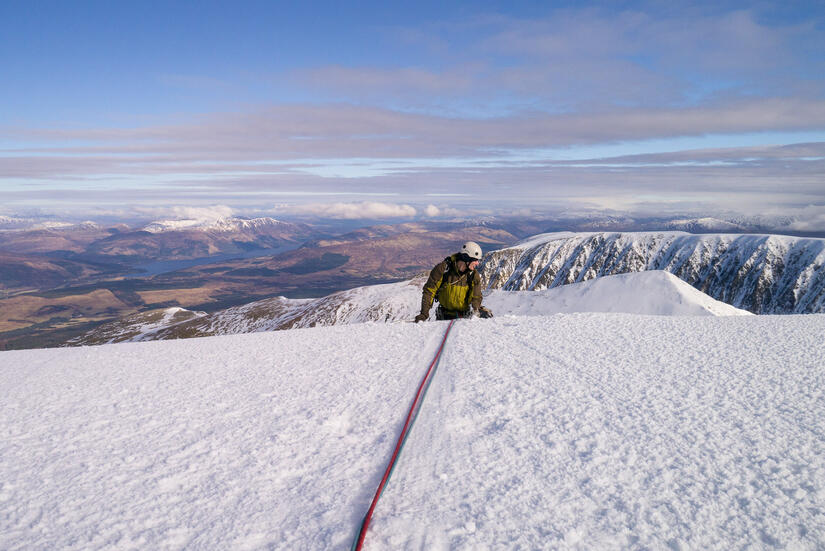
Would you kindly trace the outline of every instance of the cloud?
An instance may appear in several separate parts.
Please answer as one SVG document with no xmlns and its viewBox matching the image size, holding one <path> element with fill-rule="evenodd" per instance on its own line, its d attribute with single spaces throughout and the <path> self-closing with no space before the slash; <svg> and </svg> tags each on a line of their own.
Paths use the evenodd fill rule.
<svg viewBox="0 0 825 551">
<path fill-rule="evenodd" d="M 467 216 L 471 216 L 481 214 L 491 214 L 489 208 L 481 209 L 475 207 L 462 209 L 454 208 L 447 206 L 437 206 L 429 203 L 423 210 L 423 216 L 431 218 L 459 218 Z"/>
<path fill-rule="evenodd" d="M 764 166 L 771 163 L 797 163 L 796 170 L 804 163 L 811 164 L 821 162 L 825 157 L 825 142 L 815 142 L 784 145 L 711 148 L 616 156 L 606 156 L 601 158 L 583 159 L 564 161 L 554 161 L 548 164 L 562 165 L 591 166 L 626 166 L 677 165 L 681 164 L 708 165 L 714 164 Z"/>
<path fill-rule="evenodd" d="M 799 209 L 786 210 L 778 211 L 784 215 L 793 217 L 793 221 L 788 225 L 788 229 L 792 231 L 803 232 L 825 232 L 825 203 L 817 205 L 809 205 Z"/>
<path fill-rule="evenodd" d="M 231 218 L 235 213 L 235 209 L 224 205 L 216 205 L 205 207 L 179 206 L 157 207 L 135 207 L 134 212 L 139 215 L 159 220 L 193 220 L 212 221 L 223 218 Z"/>
<path fill-rule="evenodd" d="M 527 106 L 543 112 L 577 112 L 621 106 L 648 108 L 684 107 L 726 96 L 736 98 L 802 95 L 810 99 L 820 97 L 825 83 L 825 38 L 821 21 L 813 17 L 791 24 L 762 13 L 758 6 L 735 10 L 724 7 L 697 9 L 650 5 L 625 9 L 591 8 L 549 10 L 544 17 L 521 18 L 497 15 L 478 15 L 397 32 L 399 42 L 414 35 L 418 66 L 403 67 L 345 66 L 320 67 L 292 74 L 298 83 L 332 101 L 360 101 L 368 98 L 374 105 L 386 107 L 402 105 L 408 110 L 436 113 L 484 112 L 489 114 L 515 113 Z"/>
<path fill-rule="evenodd" d="M 348 105 L 312 105 L 276 106 L 253 113 L 228 113 L 201 117 L 180 125 L 125 129 L 0 131 L 18 140 L 62 141 L 65 147 L 32 148 L 20 149 L 0 155 L 0 173 L 7 177 L 59 177 L 98 173 L 113 174 L 130 173 L 214 173 L 244 171 L 290 173 L 307 167 L 308 160 L 432 159 L 481 157 L 494 158 L 519 150 L 715 134 L 813 130 L 825 129 L 825 100 L 776 98 L 744 100 L 711 107 L 644 109 L 617 109 L 609 112 L 555 115 L 535 113 L 485 119 L 443 117 L 399 112 L 380 108 Z"/>
<path fill-rule="evenodd" d="M 456 67 L 449 71 L 439 72 L 423 68 L 413 67 L 382 69 L 367 67 L 324 66 L 295 72 L 292 77 L 304 85 L 334 90 L 339 93 L 353 93 L 362 97 L 367 96 L 376 97 L 380 94 L 391 93 L 405 96 L 421 94 L 469 93 L 474 82 L 473 74 L 475 67 Z"/>
<path fill-rule="evenodd" d="M 422 215 L 430 217 L 436 212 L 426 201 L 450 201 L 449 206 L 431 202 L 440 217 L 459 217 L 480 208 L 491 208 L 496 212 L 529 206 L 536 209 L 559 208 L 570 202 L 588 203 L 595 207 L 627 209 L 643 203 L 653 209 L 666 205 L 669 210 L 731 209 L 755 214 L 773 206 L 787 208 L 823 203 L 824 144 L 802 144 L 775 148 L 728 148 L 562 161 L 537 157 L 530 159 L 469 159 L 459 162 L 421 162 L 400 171 L 374 177 L 338 179 L 315 175 L 206 173 L 195 179 L 180 179 L 175 175 L 159 174 L 146 179 L 111 183 L 103 176 L 89 180 L 27 182 L 19 187 L 5 186 L 0 191 L 0 204 L 33 207 L 58 203 L 67 209 L 71 204 L 86 207 L 141 205 L 145 215 L 156 219 L 175 216 L 188 217 L 196 214 L 162 208 L 154 205 L 184 205 L 207 208 L 220 204 L 239 210 L 252 206 L 287 201 L 295 203 L 326 201 L 296 210 L 285 210 L 274 213 L 275 218 L 287 214 L 355 219 Z M 378 202 L 379 209 L 363 202 L 380 195 L 392 196 L 391 202 Z M 397 206 L 408 206 L 409 210 L 399 210 Z"/>
<path fill-rule="evenodd" d="M 377 202 L 368 202 L 348 203 L 338 202 L 336 203 L 318 203 L 295 206 L 288 210 L 291 214 L 308 215 L 321 218 L 357 220 L 358 219 L 412 218 L 416 216 L 417 212 L 415 208 L 409 205 Z"/>
<path fill-rule="evenodd" d="M 471 16 L 389 32 L 398 64 L 360 59 L 358 65 L 324 65 L 269 77 L 300 97 L 322 98 L 323 103 L 266 104 L 238 112 L 206 113 L 161 124 L 118 128 L 22 128 L 0 127 L 2 142 L 21 145 L 0 151 L 0 202 L 39 206 L 53 201 L 116 205 L 129 201 L 144 205 L 187 204 L 194 206 L 268 204 L 283 198 L 304 195 L 299 201 L 392 195 L 396 209 L 443 197 L 445 190 L 463 197 L 449 206 L 429 204 L 418 213 L 428 217 L 450 216 L 485 203 L 498 209 L 571 201 L 608 205 L 643 201 L 686 204 L 745 203 L 754 210 L 776 201 L 783 205 L 815 204 L 822 195 L 823 144 L 801 144 L 784 149 L 736 147 L 736 134 L 825 131 L 825 39 L 821 22 L 812 16 L 791 24 L 764 15 L 765 3 L 734 11 L 725 6 L 663 6 L 650 2 L 631 9 L 547 9 L 544 16 L 529 20 L 497 15 Z M 617 157 L 559 161 L 559 151 L 593 145 L 629 144 L 710 135 L 732 135 L 731 148 L 647 153 Z M 372 209 L 345 202 L 313 207 L 325 216 L 343 218 L 402 216 L 382 203 Z M 164 83 L 190 87 L 220 88 L 224 83 L 185 75 L 164 75 Z"/>
</svg>

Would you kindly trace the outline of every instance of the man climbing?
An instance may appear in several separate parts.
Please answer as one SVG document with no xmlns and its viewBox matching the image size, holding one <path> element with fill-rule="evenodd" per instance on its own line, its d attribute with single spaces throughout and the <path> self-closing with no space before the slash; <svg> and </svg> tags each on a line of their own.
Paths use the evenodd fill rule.
<svg viewBox="0 0 825 551">
<path fill-rule="evenodd" d="M 445 320 L 478 316 L 484 318 L 494 317 L 492 312 L 481 305 L 482 297 L 480 276 L 476 269 L 482 256 L 481 246 L 474 242 L 466 242 L 460 251 L 436 265 L 431 272 L 422 293 L 421 313 L 415 317 L 415 322 L 427 321 L 434 299 L 440 303 L 436 310 L 436 319 Z"/>
</svg>

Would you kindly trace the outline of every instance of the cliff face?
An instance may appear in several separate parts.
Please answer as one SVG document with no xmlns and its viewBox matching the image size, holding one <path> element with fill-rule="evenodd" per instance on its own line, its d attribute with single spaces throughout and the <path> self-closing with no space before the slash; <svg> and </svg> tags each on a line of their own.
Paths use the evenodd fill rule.
<svg viewBox="0 0 825 551">
<path fill-rule="evenodd" d="M 825 313 L 825 240 L 771 235 L 745 235 L 723 234 L 696 235 L 679 232 L 602 233 L 558 233 L 535 236 L 515 246 L 490 253 L 480 267 L 482 276 L 489 289 L 522 290 L 539 290 L 609 275 L 650 270 L 665 270 L 716 299 L 757 314 Z"/>
</svg>

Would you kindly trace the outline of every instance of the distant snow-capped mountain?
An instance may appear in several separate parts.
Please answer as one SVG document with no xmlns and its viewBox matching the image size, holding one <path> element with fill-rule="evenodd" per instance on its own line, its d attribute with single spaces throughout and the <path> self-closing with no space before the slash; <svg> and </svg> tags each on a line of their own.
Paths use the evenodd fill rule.
<svg viewBox="0 0 825 551">
<path fill-rule="evenodd" d="M 0 229 L 16 229 L 21 227 L 25 227 L 28 223 L 26 220 L 19 218 L 2 215 L 0 215 Z"/>
<path fill-rule="evenodd" d="M 737 223 L 710 217 L 686 219 L 673 220 L 665 224 L 668 229 L 693 233 L 724 232 L 741 232 L 746 231 L 745 227 Z"/>
<path fill-rule="evenodd" d="M 63 231 L 67 230 L 94 231 L 103 230 L 102 226 L 92 221 L 74 222 L 58 220 L 42 220 L 4 216 L 0 215 L 0 230 L 20 230 L 25 231 L 48 230 L 56 230 Z"/>
<path fill-rule="evenodd" d="M 226 232 L 236 232 L 250 230 L 258 230 L 288 225 L 288 223 L 270 218 L 243 219 L 239 218 L 219 218 L 215 219 L 193 219 L 175 220 L 155 221 L 141 228 L 144 232 L 157 233 L 175 231 L 192 230 Z"/>
<path fill-rule="evenodd" d="M 43 222 L 38 222 L 34 223 L 26 229 L 33 230 L 50 230 L 76 232 L 99 232 L 104 230 L 103 226 L 97 223 L 90 221 L 76 222 L 54 221 L 47 221 Z"/>
<path fill-rule="evenodd" d="M 102 344 L 120 342 L 132 342 L 157 340 L 154 335 L 158 332 L 188 321 L 206 316 L 205 312 L 197 312 L 178 307 L 172 307 L 164 309 L 157 309 L 130 315 L 115 322 L 105 324 L 80 338 L 78 342 L 73 344 Z"/>
<path fill-rule="evenodd" d="M 666 270 L 715 299 L 758 314 L 825 313 L 825 239 L 786 237 L 788 236 L 715 234 L 695 235 L 677 232 L 581 233 L 562 232 L 535 236 L 511 247 L 495 251 L 486 256 L 480 269 L 489 289 L 522 290 L 541 290 L 615 274 L 653 270 Z"/>
<path fill-rule="evenodd" d="M 99 344 L 197 337 L 369 322 L 411 321 L 419 311 L 424 277 L 419 277 L 405 282 L 360 287 L 316 299 L 289 299 L 282 297 L 267 299 L 209 314 L 176 308 L 146 312 L 104 325 L 69 344 Z M 712 299 L 674 276 L 664 272 L 653 271 L 608 277 L 549 290 L 534 292 L 491 291 L 483 302 L 498 315 L 543 315 L 579 312 L 605 312 L 656 315 L 705 316 L 751 315 L 747 312 Z M 434 320 L 435 307 L 430 314 Z"/>
<path fill-rule="evenodd" d="M 217 254 L 237 253 L 245 250 L 274 248 L 299 243 L 313 234 L 312 228 L 304 224 L 284 222 L 269 218 L 258 218 L 249 220 L 236 218 L 224 218 L 208 220 L 187 220 L 159 221 L 142 227 L 140 231 L 123 231 L 90 244 L 88 252 L 98 255 L 126 258 L 139 258 L 150 261 L 201 258 Z"/>
</svg>

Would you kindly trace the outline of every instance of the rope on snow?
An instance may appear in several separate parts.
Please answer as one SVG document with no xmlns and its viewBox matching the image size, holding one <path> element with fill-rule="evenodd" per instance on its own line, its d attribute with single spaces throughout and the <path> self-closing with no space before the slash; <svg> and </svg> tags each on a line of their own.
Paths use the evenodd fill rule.
<svg viewBox="0 0 825 551">
<path fill-rule="evenodd" d="M 441 343 L 420 384 L 407 416 L 402 430 L 397 441 L 394 451 L 379 485 L 351 548 L 351 551 L 360 551 L 362 547 L 371 518 L 378 501 L 386 486 L 417 416 L 438 364 L 448 336 L 455 320 L 451 320 L 445 332 Z"/>
</svg>

